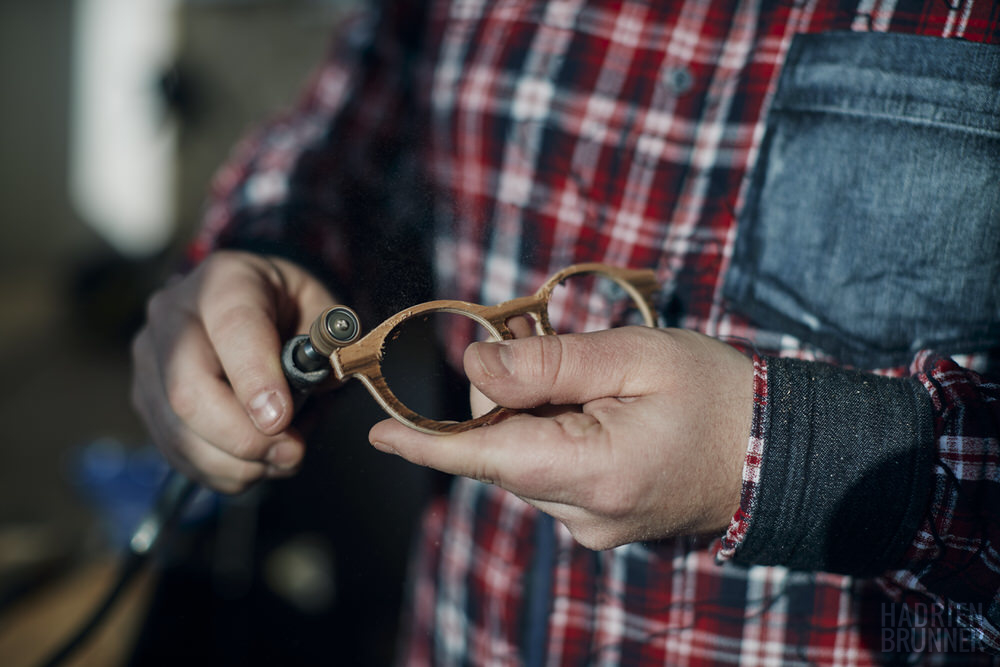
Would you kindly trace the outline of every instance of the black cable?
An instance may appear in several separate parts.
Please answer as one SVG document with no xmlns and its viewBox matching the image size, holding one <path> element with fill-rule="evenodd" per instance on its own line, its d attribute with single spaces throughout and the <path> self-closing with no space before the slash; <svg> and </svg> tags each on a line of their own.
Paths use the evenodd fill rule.
<svg viewBox="0 0 1000 667">
<path fill-rule="evenodd" d="M 176 472 L 171 472 L 165 480 L 154 506 L 132 535 L 127 552 L 120 565 L 116 580 L 102 601 L 91 613 L 86 622 L 47 659 L 41 664 L 45 667 L 55 667 L 63 663 L 83 645 L 113 607 L 123 591 L 127 589 L 149 558 L 154 548 L 161 543 L 161 538 L 173 529 L 198 487 L 195 483 Z"/>
<path fill-rule="evenodd" d="M 196 483 L 176 472 L 170 472 L 164 482 L 154 506 L 133 533 L 114 584 L 104 598 L 74 635 L 68 640 L 43 663 L 41 667 L 56 667 L 78 650 L 102 622 L 121 594 L 131 583 L 163 536 L 171 531 L 199 487 Z M 281 360 L 285 376 L 292 388 L 296 406 L 299 407 L 309 392 L 327 380 L 330 374 L 327 358 L 315 350 L 309 336 L 302 335 L 291 338 L 283 348 Z M 354 340 L 360 333 L 360 325 L 354 312 L 341 306 L 332 308 L 322 315 L 320 321 L 331 327 L 329 333 L 335 345 L 346 340 Z M 352 328 L 346 333 L 340 332 L 331 320 L 333 316 L 347 320 Z"/>
<path fill-rule="evenodd" d="M 70 639 L 66 640 L 60 648 L 41 664 L 45 667 L 54 667 L 63 663 L 82 646 L 94 630 L 99 626 L 115 603 L 120 594 L 125 590 L 145 562 L 147 557 L 129 553 L 121 564 L 117 578 L 114 585 L 109 591 L 100 605 L 95 608 L 88 619 L 76 632 Z"/>
</svg>

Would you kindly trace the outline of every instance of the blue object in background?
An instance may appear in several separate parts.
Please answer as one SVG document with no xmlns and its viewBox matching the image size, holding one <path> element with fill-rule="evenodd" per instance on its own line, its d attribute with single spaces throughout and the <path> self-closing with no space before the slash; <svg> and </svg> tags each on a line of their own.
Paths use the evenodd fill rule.
<svg viewBox="0 0 1000 667">
<path fill-rule="evenodd" d="M 160 454 L 151 446 L 138 448 L 128 447 L 113 438 L 99 438 L 84 445 L 74 452 L 70 462 L 70 477 L 74 485 L 99 516 L 106 529 L 108 540 L 113 547 L 126 548 L 133 532 L 154 503 L 160 488 L 170 469 Z M 218 494 L 201 488 L 193 497 L 182 518 L 182 525 L 197 523 L 213 515 L 218 506 Z"/>
</svg>

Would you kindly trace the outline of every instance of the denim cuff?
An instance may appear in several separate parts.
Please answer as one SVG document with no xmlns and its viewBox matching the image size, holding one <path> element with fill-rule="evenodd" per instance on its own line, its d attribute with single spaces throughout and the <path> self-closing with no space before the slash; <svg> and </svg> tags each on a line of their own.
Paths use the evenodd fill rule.
<svg viewBox="0 0 1000 667">
<path fill-rule="evenodd" d="M 898 562 L 913 538 L 929 501 L 934 447 L 932 408 L 927 392 L 916 380 L 884 377 L 795 359 L 767 358 L 768 382 L 764 453 L 754 511 L 748 530 L 733 559 L 736 563 L 786 566 L 795 569 L 835 572 L 863 576 L 880 574 Z"/>
</svg>

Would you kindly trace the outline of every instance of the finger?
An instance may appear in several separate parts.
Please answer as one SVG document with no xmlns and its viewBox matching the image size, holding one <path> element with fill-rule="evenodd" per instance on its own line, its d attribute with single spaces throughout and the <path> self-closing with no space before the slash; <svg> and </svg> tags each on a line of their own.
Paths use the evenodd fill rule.
<svg viewBox="0 0 1000 667">
<path fill-rule="evenodd" d="M 579 500 L 576 489 L 588 489 L 593 480 L 586 479 L 596 471 L 606 470 L 602 462 L 610 453 L 609 431 L 596 416 L 573 411 L 546 418 L 521 414 L 494 425 L 447 436 L 433 435 L 418 432 L 392 420 L 383 420 L 371 429 L 369 439 L 378 450 L 399 455 L 415 464 L 495 484 L 524 497 L 542 501 L 572 503 Z M 586 457 L 588 466 L 579 465 Z"/>
<path fill-rule="evenodd" d="M 519 315 L 511 318 L 506 321 L 507 326 L 515 339 L 524 338 L 535 335 L 534 320 L 530 317 L 526 315 Z"/>
<path fill-rule="evenodd" d="M 248 461 L 265 461 L 273 465 L 289 468 L 298 464 L 301 453 L 286 446 L 276 447 L 276 443 L 286 441 L 260 431 L 250 419 L 242 403 L 224 378 L 207 337 L 199 327 L 191 325 L 171 337 L 175 340 L 172 354 L 161 362 L 164 390 L 171 409 L 190 429 L 206 442 L 236 458 Z"/>
<path fill-rule="evenodd" d="M 315 319 L 333 304 L 343 303 L 329 292 L 323 283 L 297 265 L 278 258 L 272 258 L 268 260 L 284 276 L 283 285 L 294 308 L 290 315 L 291 330 L 280 329 L 285 334 L 306 334 Z M 279 312 L 279 321 L 284 321 L 281 317 Z"/>
<path fill-rule="evenodd" d="M 669 338 L 664 332 L 643 327 L 628 327 L 594 333 L 541 336 L 487 343 L 474 343 L 467 348 L 464 360 L 465 370 L 471 382 L 493 401 L 506 407 L 525 408 L 547 403 L 562 404 L 581 404 L 597 398 L 613 396 L 637 396 L 652 390 L 659 371 L 649 367 L 646 360 L 662 358 L 664 348 L 670 348 Z"/>
<path fill-rule="evenodd" d="M 496 407 L 496 403 L 492 401 L 487 397 L 474 385 L 470 383 L 470 400 L 471 414 L 473 418 L 479 417 Z M 524 338 L 530 336 L 535 335 L 533 324 L 533 320 L 529 317 L 524 315 L 520 315 L 511 318 L 506 321 L 506 325 L 510 331 L 514 338 Z"/>
<path fill-rule="evenodd" d="M 493 409 L 497 405 L 488 398 L 474 385 L 470 385 L 469 394 L 470 392 L 470 411 L 473 418 L 477 418 Z"/>
<path fill-rule="evenodd" d="M 205 280 L 199 301 L 199 312 L 210 345 L 239 404 L 260 432 L 268 435 L 279 433 L 287 427 L 293 416 L 292 396 L 280 364 L 281 341 L 278 329 L 278 300 L 274 285 L 264 273 L 272 269 L 270 265 L 255 267 L 248 264 L 244 271 L 230 273 L 215 280 Z"/>
<path fill-rule="evenodd" d="M 173 410 L 166 396 L 150 335 L 146 332 L 137 337 L 133 345 L 136 377 L 133 383 L 132 398 L 133 404 L 146 423 L 150 436 L 171 465 L 189 477 L 220 491 L 232 493 L 242 490 L 262 476 L 284 476 L 292 473 L 294 467 L 278 467 L 264 462 L 243 460 L 229 454 L 204 439 L 185 425 Z M 301 437 L 291 432 L 284 439 L 292 441 L 290 445 L 280 445 L 277 438 L 270 447 L 291 447 L 302 450 Z"/>
</svg>

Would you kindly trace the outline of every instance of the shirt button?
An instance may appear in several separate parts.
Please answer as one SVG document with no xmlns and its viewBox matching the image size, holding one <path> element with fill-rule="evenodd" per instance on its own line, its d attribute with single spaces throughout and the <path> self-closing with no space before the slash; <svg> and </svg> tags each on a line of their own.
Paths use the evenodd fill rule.
<svg viewBox="0 0 1000 667">
<path fill-rule="evenodd" d="M 664 83 L 668 89 L 679 95 L 684 93 L 690 90 L 694 83 L 694 77 L 689 68 L 683 65 L 678 65 L 666 69 L 663 75 Z"/>
<path fill-rule="evenodd" d="M 628 292 L 622 287 L 611 279 L 604 278 L 598 281 L 598 291 L 601 296 L 611 302 L 616 302 L 628 298 Z"/>
</svg>

